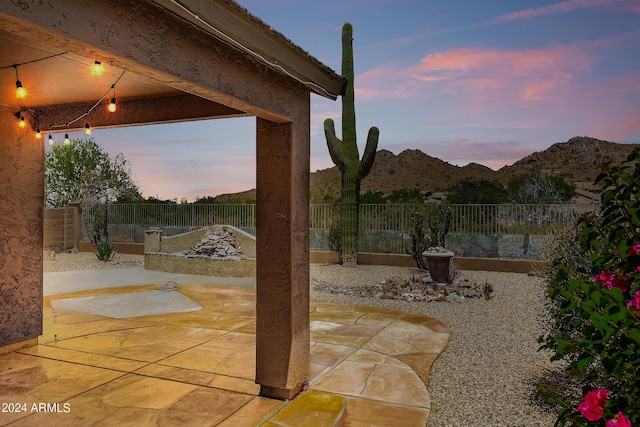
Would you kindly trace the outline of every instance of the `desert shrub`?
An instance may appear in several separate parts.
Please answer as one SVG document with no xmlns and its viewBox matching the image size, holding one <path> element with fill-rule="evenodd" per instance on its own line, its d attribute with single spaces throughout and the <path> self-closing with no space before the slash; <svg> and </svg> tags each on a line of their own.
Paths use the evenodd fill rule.
<svg viewBox="0 0 640 427">
<path fill-rule="evenodd" d="M 98 259 L 105 262 L 110 261 L 113 256 L 114 256 L 115 252 L 111 243 L 107 240 L 101 240 L 96 246 L 97 251 L 96 255 Z"/>
<path fill-rule="evenodd" d="M 441 204 L 436 205 L 430 210 L 428 218 L 428 224 L 431 234 L 430 246 L 435 247 L 439 246 L 441 247 L 445 247 L 445 239 L 450 229 L 453 215 L 451 207 L 445 202 L 439 203 Z"/>
<path fill-rule="evenodd" d="M 562 243 L 567 246 L 559 248 L 548 272 L 551 277 L 548 287 L 550 318 L 548 333 L 540 338 L 541 349 L 552 350 L 552 359 L 566 362 L 567 374 L 578 379 L 582 389 L 579 396 L 550 386 L 541 387 L 547 401 L 559 406 L 557 426 L 573 425 L 628 426 L 640 423 L 640 255 L 640 163 L 640 151 L 635 149 L 625 166 L 617 167 L 605 166 L 595 182 L 603 187 L 601 212 L 594 214 L 587 214 L 580 219 L 574 236 L 569 235 Z M 573 237 L 573 252 L 569 243 Z"/>
<path fill-rule="evenodd" d="M 411 247 L 410 252 L 416 264 L 417 268 L 424 270 L 428 269 L 427 261 L 422 254 L 428 249 L 428 245 L 424 228 L 424 217 L 418 212 L 416 212 L 411 215 L 410 227 Z"/>
</svg>

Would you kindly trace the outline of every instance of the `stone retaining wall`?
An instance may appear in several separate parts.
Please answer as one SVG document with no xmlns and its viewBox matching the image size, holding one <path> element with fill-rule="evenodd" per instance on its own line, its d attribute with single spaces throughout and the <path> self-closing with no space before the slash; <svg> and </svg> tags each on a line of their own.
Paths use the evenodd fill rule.
<svg viewBox="0 0 640 427">
<path fill-rule="evenodd" d="M 255 237 L 235 227 L 218 225 L 170 237 L 162 237 L 162 231 L 158 229 L 150 229 L 145 232 L 145 257 L 144 268 L 150 270 L 169 272 L 226 277 L 251 277 L 256 275 L 256 252 Z M 188 250 L 197 245 L 208 231 L 214 231 L 221 226 L 232 230 L 238 250 L 246 259 L 217 259 L 202 257 L 187 257 L 175 254 Z"/>
<path fill-rule="evenodd" d="M 219 277 L 254 277 L 256 274 L 256 263 L 255 259 L 234 260 L 221 260 L 201 258 L 185 258 L 163 253 L 145 253 L 144 268 L 149 270 L 188 274 L 205 275 Z"/>
</svg>

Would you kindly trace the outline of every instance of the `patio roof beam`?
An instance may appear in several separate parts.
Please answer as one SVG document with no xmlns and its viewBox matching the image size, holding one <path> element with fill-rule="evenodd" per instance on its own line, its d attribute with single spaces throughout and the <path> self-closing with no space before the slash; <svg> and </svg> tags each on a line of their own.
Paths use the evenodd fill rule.
<svg viewBox="0 0 640 427">
<path fill-rule="evenodd" d="M 234 2 L 219 2 L 195 0 L 152 0 L 198 26 L 217 38 L 233 47 L 243 50 L 270 66 L 294 78 L 306 85 L 312 92 L 333 100 L 342 95 L 346 85 L 346 79 L 327 67 L 267 24 Z M 224 27 L 224 31 L 218 30 Z"/>
<path fill-rule="evenodd" d="M 41 131 L 53 133 L 67 131 L 66 123 L 71 120 L 76 120 L 68 126 L 69 130 L 84 130 L 85 124 L 89 123 L 92 129 L 137 125 L 141 125 L 221 118 L 244 117 L 248 116 L 244 112 L 191 95 L 173 96 L 130 100 L 117 98 L 117 110 L 114 114 L 107 110 L 108 99 L 101 105 L 91 111 L 87 117 L 82 117 L 92 105 L 91 103 L 79 103 L 39 107 L 32 109 L 38 118 Z"/>
</svg>

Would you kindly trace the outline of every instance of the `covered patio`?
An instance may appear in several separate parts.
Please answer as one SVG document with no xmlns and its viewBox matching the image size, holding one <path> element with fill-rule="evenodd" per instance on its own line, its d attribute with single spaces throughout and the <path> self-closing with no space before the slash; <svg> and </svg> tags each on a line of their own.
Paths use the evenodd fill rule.
<svg viewBox="0 0 640 427">
<path fill-rule="evenodd" d="M 399 425 L 424 425 L 430 409 L 426 381 L 430 365 L 448 342 L 448 329 L 435 319 L 395 311 L 309 303 L 309 186 L 310 100 L 311 92 L 335 100 L 342 92 L 346 81 L 233 1 L 160 0 L 124 1 L 95 0 L 89 7 L 72 0 L 50 2 L 28 1 L 0 3 L 0 279 L 0 402 L 21 404 L 10 413 L 0 413 L 0 424 L 132 425 L 299 425 L 372 424 L 373 420 L 393 419 Z M 161 281 L 138 282 L 109 273 L 109 286 L 47 294 L 44 289 L 43 262 L 44 147 L 50 137 L 59 143 L 66 132 L 88 128 L 97 133 L 100 128 L 231 117 L 256 116 L 257 236 L 257 274 L 252 287 L 229 287 L 214 278 L 183 286 L 179 293 L 201 307 L 198 311 L 154 314 L 130 313 L 122 317 L 59 305 L 57 301 L 82 301 L 88 297 L 136 298 L 138 293 L 156 290 Z M 72 275 L 62 279 L 80 284 L 104 282 L 104 276 L 80 279 Z M 313 388 L 291 401 L 307 384 Z M 116 101 L 115 112 L 107 109 L 111 100 Z M 23 98 L 16 93 L 20 86 L 27 91 Z"/>
<path fill-rule="evenodd" d="M 164 0 L 115 2 L 104 0 L 92 1 L 90 7 L 72 0 L 44 2 L 36 1 L 4 2 L 0 5 L 0 59 L 2 90 L 0 94 L 0 299 L 0 351 L 4 352 L 34 344 L 43 331 L 42 254 L 44 147 L 48 138 L 89 126 L 94 131 L 108 127 L 243 116 L 256 116 L 257 190 L 257 273 L 256 366 L 255 379 L 262 395 L 286 400 L 296 395 L 309 375 L 309 331 L 308 240 L 310 93 L 334 99 L 341 94 L 346 81 L 233 1 Z M 97 61 L 104 69 L 101 75 L 93 70 Z M 116 101 L 116 112 L 107 109 L 110 100 Z M 22 98 L 15 90 L 21 86 L 27 93 Z"/>
</svg>

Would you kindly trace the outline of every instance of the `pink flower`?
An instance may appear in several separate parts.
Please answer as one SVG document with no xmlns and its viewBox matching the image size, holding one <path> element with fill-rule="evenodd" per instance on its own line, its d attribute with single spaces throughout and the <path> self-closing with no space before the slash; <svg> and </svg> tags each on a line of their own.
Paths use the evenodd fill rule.
<svg viewBox="0 0 640 427">
<path fill-rule="evenodd" d="M 628 290 L 628 284 L 627 280 L 622 277 L 618 269 L 615 274 L 611 274 L 608 270 L 605 270 L 601 273 L 594 276 L 593 280 L 602 282 L 602 286 L 606 286 L 609 290 L 613 287 L 617 288 L 624 292 Z"/>
<path fill-rule="evenodd" d="M 587 393 L 582 403 L 578 405 L 577 410 L 582 413 L 585 418 L 590 421 L 597 421 L 602 417 L 608 396 L 608 392 L 603 388 L 591 391 Z"/>
<path fill-rule="evenodd" d="M 640 291 L 636 291 L 633 299 L 627 303 L 627 307 L 632 307 L 632 311 L 635 312 L 636 310 L 640 310 Z"/>
<path fill-rule="evenodd" d="M 634 244 L 628 251 L 627 255 L 629 256 L 633 256 L 638 254 L 639 252 L 640 254 L 640 243 L 636 243 L 638 244 Z"/>
<path fill-rule="evenodd" d="M 618 413 L 614 419 L 607 421 L 606 426 L 607 427 L 632 427 L 630 420 L 623 415 L 622 412 L 618 412 Z"/>
</svg>

